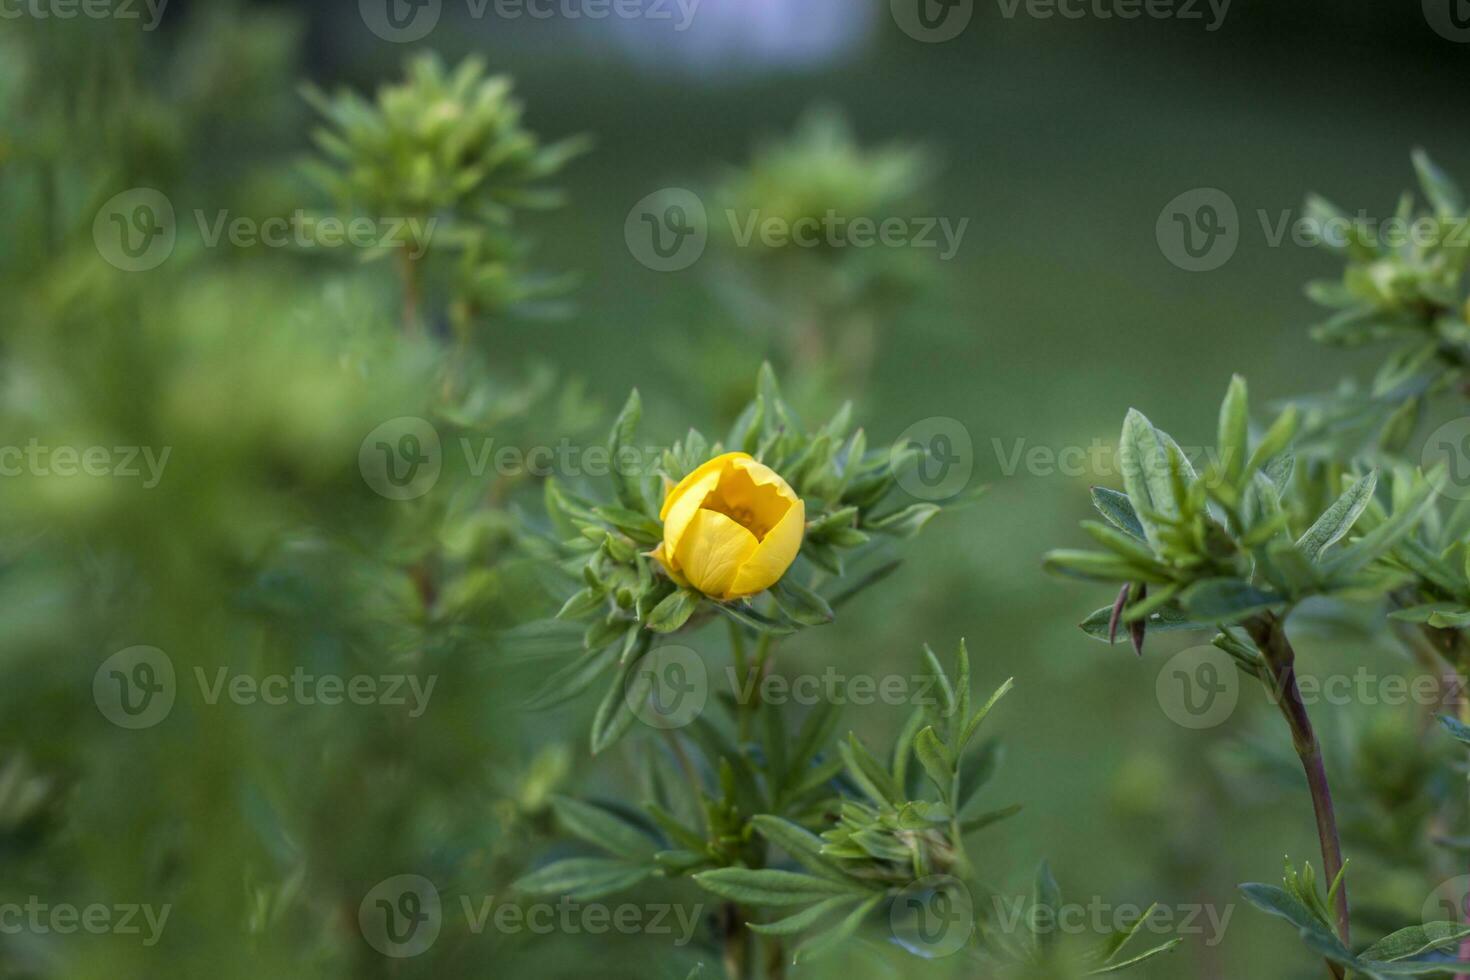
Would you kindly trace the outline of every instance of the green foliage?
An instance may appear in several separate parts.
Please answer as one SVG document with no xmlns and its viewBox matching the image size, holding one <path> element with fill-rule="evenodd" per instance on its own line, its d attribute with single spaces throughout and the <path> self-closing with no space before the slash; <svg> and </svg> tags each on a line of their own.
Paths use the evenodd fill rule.
<svg viewBox="0 0 1470 980">
<path fill-rule="evenodd" d="M 1406 580 L 1385 558 L 1412 531 L 1434 502 L 1432 481 L 1404 469 L 1392 514 L 1374 500 L 1377 472 L 1344 480 L 1339 496 L 1304 529 L 1295 531 L 1289 501 L 1293 491 L 1294 458 L 1289 452 L 1297 415 L 1288 408 L 1252 447 L 1248 439 L 1249 416 L 1245 381 L 1234 378 L 1221 410 L 1219 457 L 1198 474 L 1173 439 L 1134 409 L 1125 421 L 1119 447 L 1126 494 L 1098 489 L 1093 501 L 1107 523 L 1086 522 L 1083 527 L 1106 551 L 1052 551 L 1045 560 L 1050 570 L 1085 578 L 1126 583 L 1115 610 L 1098 610 L 1082 625 L 1090 634 L 1112 642 L 1120 622 L 1134 627 L 1137 642 L 1146 627 L 1180 628 L 1190 623 L 1226 626 L 1269 612 L 1282 612 L 1312 596 L 1363 598 L 1386 596 Z"/>
<path fill-rule="evenodd" d="M 612 427 L 606 446 L 612 464 L 612 497 L 601 501 L 553 479 L 545 483 L 545 502 L 549 526 L 527 546 L 554 559 L 576 590 L 562 598 L 558 619 L 586 623 L 581 653 L 549 678 L 537 703 L 545 708 L 578 696 L 616 667 L 615 680 L 605 695 L 592 739 L 597 752 L 613 744 L 634 722 L 627 685 L 638 675 L 638 663 L 653 650 L 651 633 L 664 635 L 700 628 L 716 617 L 763 638 L 779 637 L 833 621 L 835 610 L 892 571 L 891 542 L 914 536 L 941 508 L 933 503 L 903 504 L 898 479 L 924 457 L 918 446 L 869 451 L 863 429 L 852 430 L 850 405 L 817 429 L 806 429 L 780 394 L 772 368 L 761 369 L 756 394 L 723 440 L 712 443 L 696 429 L 649 461 L 633 442 L 643 407 L 635 390 Z M 649 554 L 663 538 L 658 508 L 664 491 L 707 459 L 735 450 L 748 452 L 784 477 L 806 504 L 808 520 L 798 562 L 774 587 L 755 597 L 723 603 L 677 585 Z"/>
<path fill-rule="evenodd" d="M 533 275 L 525 266 L 525 244 L 511 232 L 517 210 L 560 207 L 562 194 L 541 185 L 588 147 L 582 138 L 544 144 L 521 124 L 523 109 L 507 76 L 487 76 L 483 60 L 469 57 L 451 72 L 436 55 L 424 55 L 410 62 L 406 81 L 383 87 L 372 102 L 348 90 L 331 97 L 309 85 L 302 92 L 328 123 L 313 134 L 323 158 L 309 165 L 309 172 L 344 209 L 405 223 L 392 244 L 365 253 L 364 260 L 398 256 L 408 304 L 418 301 L 421 255 L 444 266 L 452 298 L 449 310 L 453 326 L 463 339 L 479 316 L 500 314 L 516 305 L 565 292 L 567 281 Z"/>
</svg>

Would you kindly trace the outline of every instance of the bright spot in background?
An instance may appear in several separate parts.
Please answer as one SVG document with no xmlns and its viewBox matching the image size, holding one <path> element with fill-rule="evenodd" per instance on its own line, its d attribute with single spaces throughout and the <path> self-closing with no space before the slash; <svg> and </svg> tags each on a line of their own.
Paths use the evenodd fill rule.
<svg viewBox="0 0 1470 980">
<path fill-rule="evenodd" d="M 637 61 L 656 68 L 672 68 L 696 74 L 746 74 L 775 69 L 818 67 L 859 51 L 875 31 L 879 6 L 867 0 L 669 0 L 660 4 L 642 4 L 644 8 L 670 11 L 669 19 L 609 17 L 606 21 L 584 24 L 588 34 L 616 39 L 617 44 Z"/>
</svg>

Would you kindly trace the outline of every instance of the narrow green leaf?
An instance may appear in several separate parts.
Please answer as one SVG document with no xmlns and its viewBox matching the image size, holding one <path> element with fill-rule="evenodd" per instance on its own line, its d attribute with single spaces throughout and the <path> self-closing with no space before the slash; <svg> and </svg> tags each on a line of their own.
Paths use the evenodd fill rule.
<svg viewBox="0 0 1470 980">
<path fill-rule="evenodd" d="M 1297 546 L 1308 560 L 1315 563 L 1326 549 L 1347 535 L 1372 500 L 1378 478 L 1376 469 L 1354 482 L 1316 521 L 1298 540 Z"/>
</svg>

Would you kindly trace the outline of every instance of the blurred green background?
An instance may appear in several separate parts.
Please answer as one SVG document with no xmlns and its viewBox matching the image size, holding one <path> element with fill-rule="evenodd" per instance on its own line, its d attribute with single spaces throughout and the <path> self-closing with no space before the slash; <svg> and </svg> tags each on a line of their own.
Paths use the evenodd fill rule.
<svg viewBox="0 0 1470 980">
<path fill-rule="evenodd" d="M 958 419 L 971 436 L 980 504 L 940 518 L 875 600 L 790 643 L 782 669 L 905 674 L 925 641 L 942 650 L 967 636 L 983 690 L 1014 674 L 1019 687 L 994 718 L 1010 753 L 993 797 L 1027 809 L 971 846 L 989 880 L 1018 889 L 1045 855 L 1073 901 L 1236 905 L 1223 945 L 1195 936 L 1139 976 L 1223 978 L 1315 975 L 1286 929 L 1241 905 L 1237 883 L 1275 878 L 1282 856 L 1316 857 L 1306 793 L 1232 779 L 1233 745 L 1278 738 L 1265 704 L 1251 703 L 1220 728 L 1191 733 L 1170 722 L 1154 695 L 1159 665 L 1190 641 L 1158 636 L 1144 659 L 1088 641 L 1073 624 L 1110 596 L 1041 574 L 1041 551 L 1078 540 L 1089 484 L 1117 478 L 1009 470 L 1017 448 L 1111 445 L 1126 408 L 1137 405 L 1187 445 L 1207 442 L 1230 374 L 1246 373 L 1259 400 L 1323 389 L 1368 362 L 1312 344 L 1303 281 L 1337 273 L 1334 257 L 1267 235 L 1314 190 L 1350 209 L 1390 212 L 1421 144 L 1452 174 L 1470 175 L 1462 90 L 1470 49 L 1436 34 L 1418 4 L 1235 1 L 1217 31 L 1196 20 L 1005 17 L 1001 4 L 981 3 L 959 38 L 935 45 L 905 35 L 884 2 L 706 1 L 688 38 L 635 23 L 475 19 L 447 0 L 439 27 L 411 45 L 382 41 L 351 4 L 259 4 L 267 25 L 176 55 L 214 5 L 172 0 L 159 29 L 128 43 L 140 65 L 168 53 L 172 70 L 147 77 L 165 122 L 208 88 L 181 164 L 161 174 L 144 154 L 107 177 L 113 187 L 162 186 L 185 209 L 318 206 L 292 168 L 308 152 L 311 115 L 293 91 L 297 80 L 368 90 L 398 75 L 411 52 L 478 53 L 515 78 L 529 128 L 549 139 L 589 133 L 595 146 L 558 177 L 569 206 L 524 221 L 538 266 L 582 276 L 563 316 L 502 318 L 484 342 L 489 361 L 509 378 L 551 364 L 560 389 L 585 388 L 598 433 L 631 386 L 642 391 L 649 442 L 724 426 L 763 358 L 773 359 L 815 414 L 850 396 L 878 446 L 931 416 Z M 462 888 L 492 894 L 538 853 L 496 850 L 497 796 L 548 746 L 565 742 L 578 792 L 615 793 L 627 772 L 585 757 L 591 697 L 548 717 L 519 710 L 548 664 L 459 637 L 458 667 L 442 666 L 435 734 L 395 740 L 361 717 L 349 737 L 318 714 L 283 729 L 267 716 L 206 720 L 152 743 L 106 727 L 80 692 L 105 653 L 138 642 L 178 651 L 179 666 L 244 658 L 257 638 L 233 623 L 241 605 L 268 608 L 283 650 L 308 649 L 330 631 L 371 633 L 395 586 L 363 586 L 326 552 L 245 571 L 290 513 L 306 512 L 323 535 L 371 537 L 393 509 L 354 484 L 356 443 L 374 423 L 414 407 L 414 353 L 402 354 L 390 379 L 347 392 L 316 384 L 298 343 L 254 369 L 266 323 L 294 310 L 324 366 L 372 344 L 351 307 L 304 271 L 245 257 L 229 273 L 259 305 L 210 301 L 211 279 L 180 270 L 146 299 L 96 300 L 83 253 L 50 246 L 28 209 L 43 192 L 0 154 L 9 285 L 7 438 L 21 444 L 47 420 L 118 418 L 176 447 L 179 479 L 164 497 L 82 501 L 11 488 L 3 737 L 26 752 L 74 810 L 61 843 L 9 842 L 4 888 L 22 896 L 55 881 L 125 881 L 175 834 L 189 843 L 164 974 L 149 966 L 149 951 L 0 940 L 12 976 L 421 976 L 428 965 L 356 950 L 354 899 L 385 874 L 449 869 Z M 922 256 L 923 287 L 876 323 L 871 374 L 859 385 L 805 384 L 776 331 L 752 328 L 717 305 L 718 256 L 668 274 L 640 265 L 623 238 L 629 209 L 660 187 L 707 188 L 818 104 L 840 109 L 864 146 L 902 139 L 931 148 L 940 166 L 916 213 L 970 222 L 953 261 Z M 657 938 L 470 937 L 437 961 L 435 976 L 683 976 L 690 954 L 664 962 Z M 1189 273 L 1170 262 L 1155 233 L 1162 208 L 1201 186 L 1223 189 L 1239 210 L 1239 247 L 1218 270 Z M 234 857 L 246 855 L 273 888 L 290 878 L 287 853 L 342 887 L 340 916 L 320 892 L 244 942 L 232 939 L 244 892 Z M 1342 631 L 1303 644 L 1306 673 L 1360 661 L 1396 671 L 1392 654 Z M 928 972 L 917 962 L 856 949 L 793 976 L 903 976 Z M 44 139 L 59 148 L 95 138 L 77 101 L 64 99 Z M 510 414 L 508 443 L 557 439 L 558 418 Z M 902 722 L 898 708 L 851 710 L 846 722 L 876 738 Z M 96 28 L 80 21 L 47 24 L 49 42 L 85 52 Z M 100 566 L 59 572 L 41 552 L 58 538 Z M 259 461 L 316 462 L 283 493 Z M 263 79 L 238 73 L 253 44 L 281 55 Z M 270 592 L 271 572 L 306 583 L 283 613 Z M 255 807 L 281 814 L 287 840 L 263 842 Z M 198 578 L 197 552 L 217 549 L 218 581 Z M 332 940 L 299 936 L 335 916 L 344 930 Z M 27 111 L 5 117 L 11 135 L 44 122 Z M 392 788 L 417 766 L 411 795 Z"/>
</svg>

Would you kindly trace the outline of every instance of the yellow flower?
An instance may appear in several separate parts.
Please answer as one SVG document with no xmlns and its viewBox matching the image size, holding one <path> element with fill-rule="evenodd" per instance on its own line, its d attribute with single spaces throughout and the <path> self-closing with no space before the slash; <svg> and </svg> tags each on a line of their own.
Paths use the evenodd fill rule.
<svg viewBox="0 0 1470 980">
<path fill-rule="evenodd" d="M 753 595 L 777 583 L 799 552 L 805 528 L 805 504 L 779 475 L 744 452 L 725 453 L 700 465 L 667 493 L 659 516 L 664 525 L 663 541 L 653 554 L 674 580 L 720 601 Z"/>
</svg>

